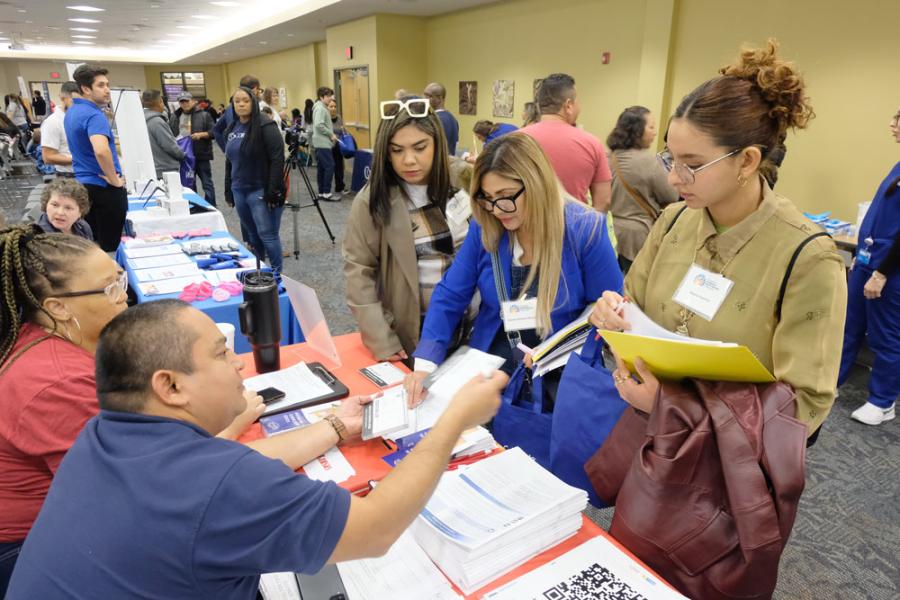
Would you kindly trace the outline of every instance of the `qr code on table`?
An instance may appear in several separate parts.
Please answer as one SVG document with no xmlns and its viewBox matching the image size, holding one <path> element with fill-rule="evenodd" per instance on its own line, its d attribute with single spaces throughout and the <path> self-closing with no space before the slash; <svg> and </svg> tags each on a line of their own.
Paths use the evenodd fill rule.
<svg viewBox="0 0 900 600">
<path fill-rule="evenodd" d="M 635 591 L 628 585 L 620 580 L 611 572 L 599 564 L 595 563 L 588 568 L 547 590 L 543 592 L 542 597 L 548 600 L 648 600 L 645 596 Z"/>
</svg>

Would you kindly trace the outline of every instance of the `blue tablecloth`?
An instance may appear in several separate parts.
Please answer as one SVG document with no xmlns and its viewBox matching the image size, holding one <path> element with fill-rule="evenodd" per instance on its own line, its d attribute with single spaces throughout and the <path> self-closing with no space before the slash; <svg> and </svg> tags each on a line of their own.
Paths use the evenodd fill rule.
<svg viewBox="0 0 900 600">
<path fill-rule="evenodd" d="M 360 149 L 355 153 L 351 183 L 351 189 L 354 193 L 360 191 L 368 181 L 371 173 L 371 167 L 373 154 L 371 150 Z"/>
<path fill-rule="evenodd" d="M 235 328 L 235 353 L 249 353 L 252 349 L 246 337 L 240 331 L 238 312 L 238 307 L 242 302 L 242 296 L 235 296 L 224 302 L 217 302 L 212 299 L 192 302 L 192 305 L 202 311 L 217 323 L 232 323 Z M 282 334 L 281 345 L 287 345 L 303 342 L 304 338 L 298 321 L 287 294 L 283 292 L 279 295 Z M 134 274 L 134 269 L 124 253 L 124 248 L 121 244 L 116 253 L 116 260 L 128 273 L 129 286 L 134 292 L 139 303 L 155 300 L 177 298 L 179 294 L 144 296 L 139 289 L 137 278 Z M 191 238 L 191 241 L 201 241 L 216 238 L 227 238 L 234 239 L 231 235 L 225 232 L 214 232 L 211 237 Z M 238 242 L 244 257 L 248 257 L 252 254 Z"/>
</svg>

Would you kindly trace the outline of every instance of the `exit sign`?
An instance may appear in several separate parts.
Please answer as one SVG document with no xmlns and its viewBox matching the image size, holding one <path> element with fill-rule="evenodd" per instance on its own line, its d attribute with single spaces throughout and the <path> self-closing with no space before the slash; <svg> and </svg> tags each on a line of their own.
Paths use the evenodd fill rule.
<svg viewBox="0 0 900 600">
<path fill-rule="evenodd" d="M 51 71 L 50 76 L 52 79 L 59 79 L 60 77 L 60 73 L 58 72 L 52 72 Z"/>
<path fill-rule="evenodd" d="M 345 58 L 349 60 L 353 58 L 353 50 L 352 46 L 348 46 L 344 48 Z"/>
</svg>

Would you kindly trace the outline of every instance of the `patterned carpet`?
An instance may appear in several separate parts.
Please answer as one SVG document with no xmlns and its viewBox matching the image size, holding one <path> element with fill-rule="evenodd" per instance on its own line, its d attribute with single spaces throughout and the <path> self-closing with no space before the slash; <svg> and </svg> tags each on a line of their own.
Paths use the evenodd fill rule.
<svg viewBox="0 0 900 600">
<path fill-rule="evenodd" d="M 776 600 L 898 600 L 900 594 L 900 419 L 878 427 L 869 427 L 850 420 L 849 413 L 865 401 L 868 371 L 860 366 L 840 391 L 841 395 L 816 444 L 808 453 L 806 488 L 792 536 L 782 560 Z M 338 241 L 332 245 L 314 208 L 301 209 L 298 214 L 299 259 L 285 258 L 284 273 L 316 288 L 333 334 L 355 331 L 356 325 L 346 306 L 340 242 L 353 196 L 346 196 L 342 202 L 322 204 L 322 209 Z M 0 200 L 8 219 L 18 219 L 21 208 L 15 199 L 25 196 L 33 181 L 0 181 Z M 286 210 L 280 234 L 286 250 L 293 251 L 292 213 Z M 219 197 L 224 198 L 221 190 L 224 162 L 218 151 L 213 171 Z M 237 215 L 220 201 L 230 230 L 237 235 L 240 230 Z M 607 528 L 613 511 L 589 510 L 589 516 Z M 295 195 L 308 204 L 308 195 L 297 185 Z M 315 186 L 315 169 L 308 171 Z M 295 173 L 294 183 L 300 182 L 299 174 Z"/>
</svg>

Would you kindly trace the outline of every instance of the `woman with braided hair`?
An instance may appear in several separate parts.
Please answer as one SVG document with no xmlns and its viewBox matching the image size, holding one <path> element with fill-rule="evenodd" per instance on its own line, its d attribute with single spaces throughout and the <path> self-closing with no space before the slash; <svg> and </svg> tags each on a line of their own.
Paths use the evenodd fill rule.
<svg viewBox="0 0 900 600">
<path fill-rule="evenodd" d="M 38 226 L 15 226 L 0 230 L 0 593 L 2 597 L 20 547 L 40 509 L 59 463 L 87 420 L 97 413 L 93 356 L 101 328 L 126 308 L 126 279 L 120 268 L 94 242 L 73 235 L 44 233 Z"/>
</svg>

